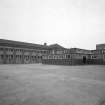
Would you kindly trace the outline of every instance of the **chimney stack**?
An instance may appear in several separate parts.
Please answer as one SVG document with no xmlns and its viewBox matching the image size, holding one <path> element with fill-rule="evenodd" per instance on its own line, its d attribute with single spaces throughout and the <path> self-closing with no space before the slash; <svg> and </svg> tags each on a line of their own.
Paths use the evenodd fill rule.
<svg viewBox="0 0 105 105">
<path fill-rule="evenodd" d="M 47 46 L 47 43 L 44 43 L 44 46 Z"/>
</svg>

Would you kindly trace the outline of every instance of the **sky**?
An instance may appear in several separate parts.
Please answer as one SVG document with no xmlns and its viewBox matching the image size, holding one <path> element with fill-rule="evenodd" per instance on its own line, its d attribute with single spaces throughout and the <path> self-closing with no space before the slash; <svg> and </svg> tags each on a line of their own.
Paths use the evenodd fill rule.
<svg viewBox="0 0 105 105">
<path fill-rule="evenodd" d="M 10 40 L 23 41 L 38 44 L 44 44 L 45 42 L 49 45 L 52 44 L 57 43 L 67 48 L 73 48 L 73 47 L 85 49 L 95 49 L 97 43 L 98 44 L 105 43 L 105 0 L 0 0 L 0 38 L 3 39 L 8 39 Z"/>
</svg>

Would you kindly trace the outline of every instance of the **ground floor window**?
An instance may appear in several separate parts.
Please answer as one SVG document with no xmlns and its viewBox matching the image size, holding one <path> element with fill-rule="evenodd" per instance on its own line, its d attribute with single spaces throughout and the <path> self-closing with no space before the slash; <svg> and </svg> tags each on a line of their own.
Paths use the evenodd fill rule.
<svg viewBox="0 0 105 105">
<path fill-rule="evenodd" d="M 4 57 L 4 55 L 1 55 L 1 59 L 5 58 Z"/>
</svg>

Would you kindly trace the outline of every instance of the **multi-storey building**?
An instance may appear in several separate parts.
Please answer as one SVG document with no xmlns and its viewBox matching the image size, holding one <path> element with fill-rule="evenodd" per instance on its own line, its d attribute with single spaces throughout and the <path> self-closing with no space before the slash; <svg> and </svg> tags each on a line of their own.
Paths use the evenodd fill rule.
<svg viewBox="0 0 105 105">
<path fill-rule="evenodd" d="M 96 46 L 96 50 L 104 50 L 105 48 L 105 44 L 97 44 Z"/>
<path fill-rule="evenodd" d="M 22 64 L 27 63 L 25 64 L 30 63 L 41 63 L 42 59 L 42 56 L 43 54 L 48 52 L 47 48 L 48 49 L 46 45 L 41 45 L 29 43 L 20 42 L 16 41 L 6 40 L 0 39 L 0 63 L 3 64 Z"/>
<path fill-rule="evenodd" d="M 43 55 L 42 63 L 47 64 L 56 64 L 60 65 L 58 64 L 65 65 L 70 65 L 85 64 L 90 64 L 91 62 L 90 57 L 91 59 L 91 54 L 92 54 L 90 50 L 79 49 L 77 48 L 66 49 L 62 48 L 63 49 L 57 49 L 53 51 L 51 52 L 53 53 Z"/>
<path fill-rule="evenodd" d="M 75 65 L 92 64 L 105 64 L 105 44 L 96 45 L 96 50 L 87 50 L 83 49 L 75 48 L 68 49 L 61 46 L 57 44 L 55 44 L 48 46 L 46 43 L 43 45 L 22 42 L 9 40 L 0 39 L 0 64 L 21 64 L 38 63 L 48 64 L 65 65 Z"/>
<path fill-rule="evenodd" d="M 93 64 L 105 64 L 105 44 L 97 44 L 96 46 L 96 50 L 92 50 L 92 56 Z"/>
</svg>

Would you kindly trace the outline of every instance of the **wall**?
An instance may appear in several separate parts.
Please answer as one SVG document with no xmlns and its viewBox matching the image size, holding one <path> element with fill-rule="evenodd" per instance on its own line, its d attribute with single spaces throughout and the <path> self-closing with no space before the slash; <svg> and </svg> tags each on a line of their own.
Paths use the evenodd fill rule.
<svg viewBox="0 0 105 105">
<path fill-rule="evenodd" d="M 38 50 L 35 49 L 21 48 L 8 47 L 0 46 L 0 64 L 22 64 L 37 63 L 41 63 L 42 61 L 42 57 L 43 53 L 47 53 L 47 51 L 45 50 L 42 51 L 37 49 Z"/>
</svg>

